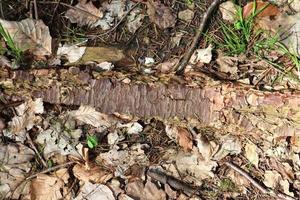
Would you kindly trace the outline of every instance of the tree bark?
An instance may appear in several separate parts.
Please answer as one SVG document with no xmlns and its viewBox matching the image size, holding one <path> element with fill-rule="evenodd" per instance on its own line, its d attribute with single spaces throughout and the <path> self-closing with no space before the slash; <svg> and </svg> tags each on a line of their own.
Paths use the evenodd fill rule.
<svg viewBox="0 0 300 200">
<path fill-rule="evenodd" d="M 164 84 L 158 82 L 154 84 L 138 83 L 123 83 L 115 78 L 94 78 L 89 74 L 74 68 L 71 70 L 47 70 L 15 71 L 11 74 L 3 72 L 0 74 L 5 95 L 15 99 L 17 97 L 23 99 L 27 97 L 41 97 L 46 102 L 54 104 L 77 105 L 89 105 L 98 108 L 98 110 L 104 113 L 110 114 L 115 112 L 133 115 L 140 117 L 159 117 L 165 119 L 174 117 L 185 118 L 196 118 L 201 121 L 204 125 L 212 126 L 232 132 L 239 131 L 250 133 L 258 133 L 262 131 L 280 135 L 285 134 L 291 135 L 300 133 L 300 93 L 288 91 L 284 92 L 274 92 L 260 91 L 253 89 L 249 86 L 244 86 L 233 83 L 225 83 L 214 86 L 191 87 L 181 84 Z M 8 84 L 9 80 L 11 85 Z"/>
</svg>

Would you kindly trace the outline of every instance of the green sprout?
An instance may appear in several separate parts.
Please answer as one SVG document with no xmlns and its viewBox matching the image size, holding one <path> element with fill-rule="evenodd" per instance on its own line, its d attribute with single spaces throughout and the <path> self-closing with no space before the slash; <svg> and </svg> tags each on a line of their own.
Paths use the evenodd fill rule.
<svg viewBox="0 0 300 200">
<path fill-rule="evenodd" d="M 96 136 L 92 135 L 89 135 L 87 138 L 87 144 L 90 149 L 91 149 L 95 148 L 98 144 L 98 140 Z"/>
</svg>

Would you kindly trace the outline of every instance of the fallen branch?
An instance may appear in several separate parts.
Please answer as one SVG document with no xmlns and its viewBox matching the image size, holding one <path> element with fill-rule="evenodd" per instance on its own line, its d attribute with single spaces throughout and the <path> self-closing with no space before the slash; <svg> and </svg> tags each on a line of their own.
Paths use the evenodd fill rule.
<svg viewBox="0 0 300 200">
<path fill-rule="evenodd" d="M 226 165 L 241 175 L 245 178 L 258 189 L 262 192 L 262 193 L 267 194 L 278 199 L 291 200 L 295 200 L 295 198 L 289 196 L 283 193 L 277 192 L 271 189 L 268 189 L 263 185 L 259 183 L 254 179 L 246 172 L 242 169 L 232 163 L 228 162 L 225 162 L 225 166 Z"/>
<path fill-rule="evenodd" d="M 162 172 L 158 170 L 153 169 L 149 169 L 147 172 L 147 175 L 163 184 L 168 184 L 172 187 L 177 190 L 181 190 L 182 191 L 186 194 L 191 196 L 193 195 L 197 195 L 198 193 L 197 189 L 196 189 L 177 179 Z"/>
<path fill-rule="evenodd" d="M 217 6 L 218 6 L 221 1 L 222 0 L 214 0 L 209 7 L 206 12 L 203 16 L 202 20 L 198 29 L 197 30 L 192 43 L 188 50 L 185 54 L 182 60 L 175 66 L 174 71 L 176 71 L 177 74 L 183 74 L 184 70 L 192 55 L 196 47 L 196 46 L 201 38 L 202 35 L 205 30 L 208 20 Z"/>
</svg>

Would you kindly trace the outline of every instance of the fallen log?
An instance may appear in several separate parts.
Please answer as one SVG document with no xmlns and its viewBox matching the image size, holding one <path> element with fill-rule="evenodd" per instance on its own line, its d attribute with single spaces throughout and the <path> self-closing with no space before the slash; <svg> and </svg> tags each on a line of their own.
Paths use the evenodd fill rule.
<svg viewBox="0 0 300 200">
<path fill-rule="evenodd" d="M 206 125 L 221 128 L 226 127 L 226 130 L 232 132 L 239 131 L 251 133 L 257 133 L 261 131 L 278 134 L 285 134 L 292 135 L 300 133 L 300 93 L 289 91 L 283 92 L 275 91 L 277 92 L 260 91 L 253 89 L 249 86 L 245 86 L 233 83 L 227 83 L 211 86 L 204 86 L 190 87 L 183 84 L 166 84 L 158 82 L 154 84 L 140 83 L 124 83 L 113 77 L 95 77 L 88 73 L 81 71 L 77 68 L 68 69 L 50 70 L 12 71 L 12 73 L 4 72 L 0 74 L 3 91 L 7 96 L 14 97 L 14 99 L 30 97 L 41 97 L 45 101 L 53 104 L 76 105 L 89 105 L 98 108 L 99 111 L 110 114 L 115 112 L 133 115 L 140 117 L 159 117 L 164 119 L 173 117 L 184 118 L 196 118 Z"/>
</svg>

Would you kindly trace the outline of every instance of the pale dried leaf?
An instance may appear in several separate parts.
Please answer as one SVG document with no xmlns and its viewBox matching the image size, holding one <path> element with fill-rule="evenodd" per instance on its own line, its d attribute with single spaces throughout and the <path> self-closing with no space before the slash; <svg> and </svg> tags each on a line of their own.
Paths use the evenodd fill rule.
<svg viewBox="0 0 300 200">
<path fill-rule="evenodd" d="M 75 177 L 79 179 L 81 181 L 86 182 L 101 183 L 105 183 L 110 179 L 114 176 L 109 172 L 107 170 L 103 169 L 96 165 L 90 166 L 90 168 L 88 170 L 85 165 L 80 164 L 76 164 L 73 168 L 73 172 Z"/>
<path fill-rule="evenodd" d="M 211 141 L 208 140 L 204 135 L 198 134 L 196 138 L 195 139 L 197 142 L 197 146 L 199 153 L 201 153 L 202 156 L 204 160 L 209 161 L 216 152 L 218 150 L 218 146 L 215 142 Z"/>
<path fill-rule="evenodd" d="M 76 200 L 83 200 L 81 199 L 90 200 L 115 200 L 115 198 L 112 191 L 111 192 L 110 188 L 105 185 L 99 184 L 93 184 L 89 182 L 86 182 L 83 187 L 82 187 L 80 192 L 76 198 L 73 199 Z"/>
<path fill-rule="evenodd" d="M 146 16 L 142 14 L 142 10 L 139 8 L 134 8 L 130 13 L 127 18 L 127 22 L 126 25 L 130 33 L 135 33 L 138 28 L 142 25 L 143 21 L 143 20 L 145 17 Z"/>
<path fill-rule="evenodd" d="M 280 180 L 282 180 L 282 177 L 281 176 L 277 171 L 273 170 L 266 170 L 264 175 L 264 179 L 263 183 L 266 184 L 264 185 L 270 188 L 275 189 L 276 186 L 278 185 Z"/>
<path fill-rule="evenodd" d="M 290 191 L 290 182 L 289 184 L 288 180 L 280 180 L 280 184 L 282 188 L 284 193 L 287 195 L 292 196 L 290 197 L 294 197 L 294 193 Z"/>
<path fill-rule="evenodd" d="M 51 45 L 52 41 L 52 39 L 50 35 L 49 28 L 42 22 L 44 21 L 31 19 L 28 18 L 18 22 L 14 21 L 8 21 L 1 19 L 0 18 L 0 22 L 5 30 L 10 34 L 14 42 L 17 47 L 23 50 L 27 50 L 29 49 L 33 54 L 38 56 L 51 55 L 52 49 Z"/>
<path fill-rule="evenodd" d="M 251 164 L 252 164 L 257 167 L 258 167 L 259 160 L 259 156 L 257 152 L 257 150 L 258 150 L 256 145 L 251 142 L 248 142 L 245 146 L 245 156 Z"/>
<path fill-rule="evenodd" d="M 63 45 L 63 46 L 58 48 L 57 52 L 57 56 L 62 57 L 60 56 L 65 56 L 69 63 L 74 63 L 78 61 L 84 55 L 86 48 L 87 47 L 79 47 L 75 45 Z"/>
<path fill-rule="evenodd" d="M 187 22 L 191 22 L 194 17 L 194 12 L 192 10 L 188 9 L 181 11 L 178 13 L 178 18 L 182 20 Z"/>
<path fill-rule="evenodd" d="M 20 116 L 26 114 L 24 113 L 31 114 L 42 114 L 44 112 L 44 108 L 42 98 L 38 98 L 34 100 L 29 100 L 24 103 L 20 105 L 15 108 L 18 115 Z"/>
<path fill-rule="evenodd" d="M 186 153 L 179 153 L 176 157 L 176 165 L 180 173 L 180 174 L 191 175 L 195 181 L 200 182 L 205 178 L 214 177 L 214 173 L 211 171 L 213 170 L 217 167 L 217 163 L 213 161 L 203 161 L 199 160 L 198 156 L 194 154 Z"/>
<path fill-rule="evenodd" d="M 210 63 L 210 62 L 212 58 L 212 47 L 210 44 L 207 48 L 203 49 L 196 49 L 192 56 L 191 55 L 190 62 L 192 64 L 197 64 L 198 62 L 203 63 L 208 63 L 206 64 Z"/>
<path fill-rule="evenodd" d="M 238 69 L 236 64 L 235 62 L 236 58 L 232 57 L 225 56 L 221 55 L 219 55 L 216 61 L 219 66 L 220 73 L 221 72 L 228 73 L 231 75 L 229 76 L 236 77 L 237 75 Z"/>
<path fill-rule="evenodd" d="M 148 145 L 144 144 L 134 144 L 127 150 L 118 150 L 117 146 L 113 146 L 115 147 L 109 151 L 105 153 L 100 153 L 97 157 L 96 159 L 97 163 L 101 163 L 102 164 L 106 167 L 115 169 L 115 176 L 123 176 L 126 170 L 131 166 L 137 163 L 141 165 L 147 165 L 149 161 L 148 162 L 148 158 L 145 154 L 144 149 L 149 148 Z"/>
<path fill-rule="evenodd" d="M 236 12 L 237 14 L 236 5 L 231 1 L 227 1 L 223 3 L 219 6 L 222 16 L 223 20 L 225 20 L 231 23 L 234 23 L 236 19 Z"/>
<path fill-rule="evenodd" d="M 67 11 L 65 15 L 71 22 L 72 23 L 77 23 L 77 25 L 81 27 L 84 26 L 88 26 L 95 27 L 94 25 L 96 24 L 98 20 L 100 20 L 103 16 L 103 12 L 99 9 L 94 6 L 92 1 L 82 0 L 80 0 L 78 4 L 75 5 L 76 8 L 78 8 L 78 9 L 72 8 Z"/>
<path fill-rule="evenodd" d="M 184 34 L 185 33 L 179 32 L 178 32 L 174 35 L 176 36 L 171 37 L 171 47 L 173 48 L 179 46 L 179 45 Z"/>
<path fill-rule="evenodd" d="M 69 115 L 75 119 L 87 124 L 91 125 L 95 127 L 109 127 L 110 125 L 110 123 L 108 119 L 108 116 L 102 113 L 96 111 L 95 108 L 88 106 L 81 105 L 78 110 L 69 112 Z"/>
<path fill-rule="evenodd" d="M 36 200 L 57 200 L 62 198 L 65 199 L 70 199 L 66 196 L 68 188 L 66 184 L 68 183 L 69 176 L 68 171 L 68 169 L 62 168 L 55 172 L 51 175 L 41 174 L 38 175 L 37 178 L 32 181 L 31 186 L 31 199 Z"/>
<path fill-rule="evenodd" d="M 127 184 L 126 189 L 126 194 L 135 199 L 154 200 L 165 200 L 166 198 L 166 193 L 161 189 L 157 188 L 157 186 L 153 183 L 151 181 L 147 181 L 145 185 L 144 185 L 142 181 L 138 180 Z"/>
<path fill-rule="evenodd" d="M 96 66 L 102 70 L 109 71 L 113 69 L 114 67 L 114 65 L 110 62 L 105 62 L 107 61 L 103 62 L 102 62 L 96 65 Z"/>
<path fill-rule="evenodd" d="M 240 141 L 236 138 L 229 136 L 225 136 L 220 139 L 222 142 L 220 149 L 218 150 L 216 154 L 214 154 L 213 159 L 218 161 L 220 160 L 229 154 L 230 155 L 237 155 L 241 153 L 242 147 Z"/>
<path fill-rule="evenodd" d="M 127 134 L 131 135 L 132 134 L 138 134 L 142 132 L 143 130 L 143 126 L 137 122 L 129 122 L 131 123 L 123 124 L 119 124 L 118 127 L 121 128 L 126 128 L 126 130 Z"/>
<path fill-rule="evenodd" d="M 23 196 L 29 194 L 29 186 L 28 182 L 25 182 L 17 188 L 22 182 L 29 173 L 31 169 L 31 165 L 30 161 L 35 157 L 35 152 L 23 144 L 17 143 L 11 143 L 8 145 L 0 145 L 0 158 L 1 162 L 0 179 L 0 195 L 2 198 L 7 197 L 14 199 L 19 199 L 21 194 Z M 14 193 L 12 194 L 12 190 Z"/>
<path fill-rule="evenodd" d="M 147 6 L 147 12 L 151 21 L 152 22 L 156 24 L 159 28 L 163 29 L 175 26 L 176 20 L 176 18 L 172 12 L 170 8 L 164 5 L 159 1 L 148 1 L 146 2 Z"/>
<path fill-rule="evenodd" d="M 62 131 L 61 128 L 60 123 L 59 125 L 58 123 L 54 125 L 50 127 L 50 128 L 40 132 L 36 139 L 36 142 L 42 145 L 44 145 L 43 154 L 46 158 L 48 158 L 53 155 L 57 153 L 64 155 L 71 155 L 75 156 L 80 157 L 79 153 L 75 150 L 71 144 L 70 146 L 70 141 L 74 145 L 76 145 L 81 134 L 73 134 L 72 132 L 77 132 L 77 130 L 73 130 L 71 133 L 69 132 L 67 133 Z M 80 132 L 81 133 L 81 129 Z"/>
<path fill-rule="evenodd" d="M 16 106 L 16 111 L 18 115 L 19 116 L 14 116 L 10 122 L 8 122 L 9 128 L 9 130 L 4 130 L 4 135 L 17 141 L 21 141 L 21 142 L 25 141 L 26 137 L 26 130 L 30 130 L 39 119 L 37 118 L 35 114 L 40 114 L 44 112 L 44 110 L 43 103 L 41 98 L 38 98 L 33 101 L 34 100 L 29 100 L 22 104 L 17 107 Z"/>
</svg>

